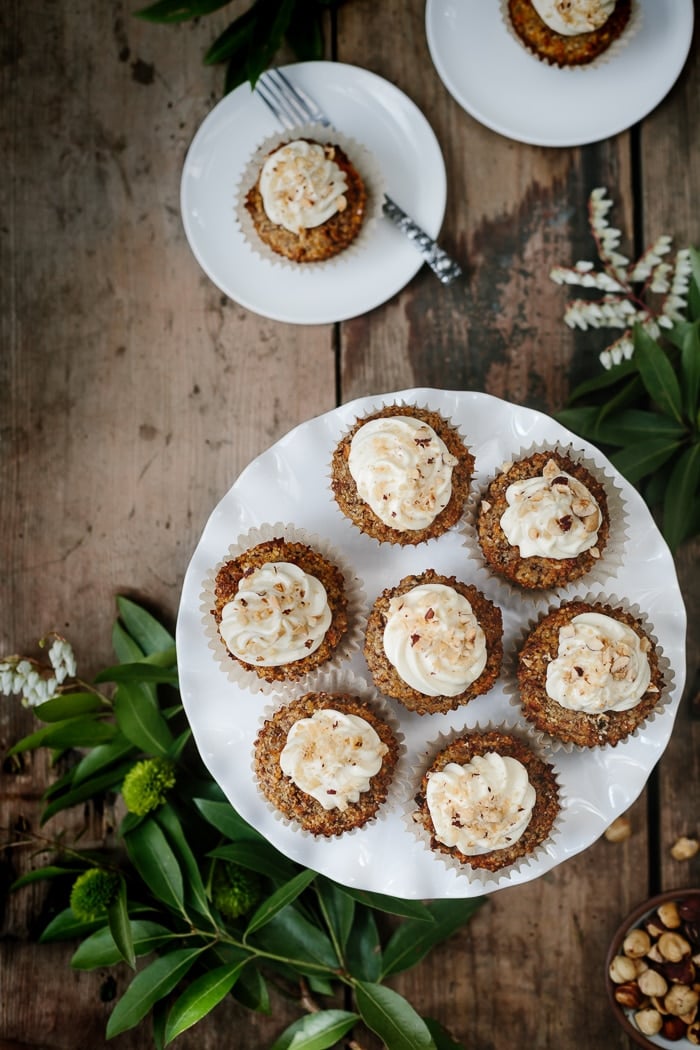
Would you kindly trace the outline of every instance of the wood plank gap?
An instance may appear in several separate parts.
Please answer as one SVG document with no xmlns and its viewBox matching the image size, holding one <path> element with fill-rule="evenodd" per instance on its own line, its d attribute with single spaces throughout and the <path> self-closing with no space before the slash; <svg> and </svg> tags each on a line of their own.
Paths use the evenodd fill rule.
<svg viewBox="0 0 700 1050">
<path fill-rule="evenodd" d="M 648 847 L 648 891 L 651 896 L 663 891 L 661 855 L 662 843 L 660 785 L 657 767 L 652 772 L 647 783 L 647 825 Z"/>
<path fill-rule="evenodd" d="M 632 199 L 632 218 L 633 226 L 632 230 L 634 251 L 634 260 L 638 259 L 646 247 L 646 240 L 644 226 L 644 205 L 642 159 L 641 129 L 639 123 L 631 128 L 629 137 Z"/>
</svg>

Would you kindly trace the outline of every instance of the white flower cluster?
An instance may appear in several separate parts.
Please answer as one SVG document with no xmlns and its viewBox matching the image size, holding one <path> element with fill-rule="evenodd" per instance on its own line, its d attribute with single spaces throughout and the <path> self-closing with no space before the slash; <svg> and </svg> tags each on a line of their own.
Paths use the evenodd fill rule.
<svg viewBox="0 0 700 1050">
<path fill-rule="evenodd" d="M 47 669 L 42 669 L 38 662 L 29 658 L 12 656 L 0 661 L 0 693 L 7 695 L 21 694 L 23 706 L 34 707 L 56 696 L 60 685 L 69 677 L 74 677 L 76 673 L 76 663 L 73 650 L 69 643 L 61 638 L 55 637 L 50 647 L 48 655 L 53 673 L 47 673 Z"/>
<path fill-rule="evenodd" d="M 671 251 L 672 242 L 670 236 L 662 235 L 631 266 L 628 259 L 617 250 L 621 239 L 621 232 L 608 224 L 607 216 L 613 204 L 602 187 L 592 190 L 589 200 L 589 223 L 603 268 L 597 271 L 592 262 L 579 261 L 572 267 L 554 267 L 549 276 L 557 284 L 574 285 L 603 292 L 603 296 L 596 300 L 574 299 L 567 304 L 563 320 L 572 329 L 605 328 L 622 329 L 622 334 L 599 357 L 606 369 L 633 355 L 632 326 L 639 323 L 653 338 L 658 337 L 661 328 L 671 328 L 674 323 L 684 320 L 691 269 L 690 250 L 678 250 L 674 263 L 665 262 L 663 257 Z M 653 310 L 645 298 L 649 292 L 663 296 L 657 311 Z"/>
</svg>

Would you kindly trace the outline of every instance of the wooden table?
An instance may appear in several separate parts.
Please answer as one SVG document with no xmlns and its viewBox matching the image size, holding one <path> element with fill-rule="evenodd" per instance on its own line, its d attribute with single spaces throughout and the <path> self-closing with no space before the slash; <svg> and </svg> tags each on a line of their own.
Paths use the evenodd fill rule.
<svg viewBox="0 0 700 1050">
<path fill-rule="evenodd" d="M 429 60 L 421 0 L 355 0 L 340 9 L 332 34 L 334 58 L 366 67 L 399 85 L 426 114 L 442 146 L 449 176 L 443 243 L 465 263 L 466 280 L 442 289 L 425 267 L 395 298 L 364 316 L 337 325 L 293 326 L 259 318 L 223 296 L 200 270 L 185 240 L 179 210 L 179 179 L 191 136 L 222 92 L 222 72 L 202 65 L 203 50 L 228 20 L 228 11 L 175 29 L 133 19 L 129 5 L 78 0 L 71 4 L 9 3 L 3 10 L 0 140 L 5 171 L 0 185 L 2 338 L 0 420 L 0 650 L 28 652 L 44 632 L 56 627 L 71 637 L 86 675 L 109 662 L 115 594 L 131 595 L 174 622 L 184 571 L 209 512 L 245 465 L 295 424 L 357 396 L 421 386 L 483 391 L 551 413 L 562 407 L 572 383 L 595 370 L 600 338 L 573 333 L 561 323 L 565 294 L 547 278 L 550 267 L 592 256 L 585 214 L 590 189 L 605 185 L 616 202 L 614 222 L 641 246 L 666 231 L 678 246 L 700 243 L 700 57 L 697 46 L 669 96 L 638 127 L 586 148 L 547 149 L 517 144 L 476 123 L 448 94 Z M 440 1018 L 466 1046 L 477 1048 L 618 1048 L 629 1044 L 611 1022 L 601 974 L 606 945 L 621 916 L 651 891 L 700 884 L 700 860 L 674 862 L 668 850 L 679 835 L 699 833 L 700 725 L 691 687 L 681 703 L 671 743 L 631 813 L 632 835 L 620 845 L 603 839 L 538 881 L 496 893 L 467 927 L 423 966 L 394 983 L 422 1012 Z M 0 953 L 0 1050 L 99 1048 L 104 1042 L 106 972 L 74 973 L 68 966 L 71 948 L 36 946 L 46 888 L 41 884 L 4 899 Z M 262 1050 L 297 1012 L 280 1000 L 271 1019 L 244 1014 L 232 1001 L 179 1041 L 182 1048 Z M 15 830 L 36 825 L 41 793 L 51 773 L 42 754 L 3 768 L 0 824 Z M 676 557 L 689 615 L 689 681 L 697 683 L 700 610 L 696 544 L 687 544 Z M 0 724 L 2 750 L 32 726 L 31 715 L 5 699 Z M 5 850 L 1 886 L 29 865 L 29 854 Z M 148 1027 L 144 1026 L 111 1042 L 115 1050 L 148 1047 Z M 88 833 L 97 839 L 107 832 L 98 813 L 87 811 Z M 116 970 L 116 991 L 124 987 L 125 971 Z"/>
</svg>

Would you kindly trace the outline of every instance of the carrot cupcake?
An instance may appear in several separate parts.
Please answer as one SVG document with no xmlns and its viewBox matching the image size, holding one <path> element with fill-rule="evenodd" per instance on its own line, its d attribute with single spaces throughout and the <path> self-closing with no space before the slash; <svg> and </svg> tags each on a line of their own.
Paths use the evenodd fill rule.
<svg viewBox="0 0 700 1050">
<path fill-rule="evenodd" d="M 321 143 L 305 137 L 280 143 L 265 157 L 254 185 L 246 193 L 245 206 L 258 237 L 273 252 L 296 263 L 323 262 L 345 250 L 358 236 L 366 217 L 368 196 L 364 179 L 340 144 L 329 142 Z"/>
<path fill-rule="evenodd" d="M 606 492 L 602 484 L 587 467 L 557 449 L 537 452 L 507 467 L 489 483 L 478 510 L 477 525 L 478 541 L 485 560 L 491 570 L 522 588 L 536 590 L 563 587 L 588 573 L 597 563 L 608 541 L 610 525 Z"/>
<path fill-rule="evenodd" d="M 415 800 L 414 822 L 422 827 L 430 838 L 430 848 L 463 865 L 495 872 L 529 857 L 550 838 L 560 807 L 557 780 L 552 767 L 539 756 L 530 745 L 513 734 L 496 729 L 466 732 L 443 748 L 424 771 Z"/>
<path fill-rule="evenodd" d="M 323 554 L 304 543 L 276 537 L 251 546 L 224 563 L 217 572 L 214 587 L 215 605 L 212 611 L 221 638 L 232 660 L 245 670 L 268 682 L 297 681 L 332 658 L 348 628 L 348 603 L 343 572 Z"/>
<path fill-rule="evenodd" d="M 507 0 L 507 17 L 512 31 L 531 54 L 548 63 L 562 68 L 588 65 L 605 53 L 620 39 L 630 23 L 633 0 Z"/>
<path fill-rule="evenodd" d="M 362 532 L 381 542 L 403 545 L 413 545 L 440 536 L 456 523 L 462 515 L 474 467 L 474 459 L 458 433 L 439 413 L 415 406 L 393 404 L 356 421 L 336 447 L 332 460 L 332 489 L 339 508 Z"/>
<path fill-rule="evenodd" d="M 396 587 L 387 589 L 376 599 L 368 620 L 364 653 L 375 684 L 382 693 L 400 701 L 407 708 L 421 714 L 453 710 L 491 689 L 499 675 L 502 658 L 502 618 L 500 610 L 472 586 L 427 570 L 421 574 L 404 577 Z"/>
<path fill-rule="evenodd" d="M 255 742 L 254 768 L 260 789 L 270 804 L 286 818 L 316 836 L 330 837 L 361 827 L 374 818 L 387 796 L 399 755 L 399 746 L 391 727 L 362 700 L 353 694 L 321 692 L 308 692 L 280 708 L 264 722 Z"/>
<path fill-rule="evenodd" d="M 556 740 L 585 748 L 615 745 L 626 738 L 648 718 L 660 702 L 664 684 L 656 646 L 638 619 L 625 609 L 599 602 L 573 600 L 543 616 L 528 636 L 519 653 L 517 674 L 521 708 L 526 719 Z"/>
</svg>

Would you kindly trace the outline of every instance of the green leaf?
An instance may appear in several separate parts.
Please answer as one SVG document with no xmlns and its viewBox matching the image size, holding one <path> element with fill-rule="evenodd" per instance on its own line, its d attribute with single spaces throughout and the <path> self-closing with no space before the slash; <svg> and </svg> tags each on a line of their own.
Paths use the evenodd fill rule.
<svg viewBox="0 0 700 1050">
<path fill-rule="evenodd" d="M 430 923 L 434 922 L 434 918 L 428 907 L 420 901 L 400 899 L 387 895 L 361 890 L 357 890 L 351 887 L 342 887 L 345 893 L 361 903 L 376 910 L 402 917 L 420 920 Z"/>
<path fill-rule="evenodd" d="M 171 685 L 177 687 L 179 680 L 177 671 L 168 667 L 161 667 L 144 661 L 138 662 L 121 664 L 108 668 L 96 675 L 95 681 L 99 683 L 104 682 L 127 683 L 146 683 Z"/>
<path fill-rule="evenodd" d="M 337 1009 L 329 1009 L 307 1015 L 293 1022 L 273 1043 L 269 1050 L 325 1050 L 336 1045 L 352 1028 L 359 1019 L 359 1014 Z"/>
<path fill-rule="evenodd" d="M 57 813 L 96 797 L 100 797 L 110 790 L 116 790 L 121 784 L 126 774 L 131 767 L 131 763 L 125 763 L 118 766 L 111 767 L 103 773 L 89 779 L 81 781 L 77 786 L 55 798 L 44 807 L 41 816 L 42 825 Z"/>
<path fill-rule="evenodd" d="M 148 21 L 160 23 L 177 23 L 197 18 L 217 10 L 227 5 L 231 0 L 191 0 L 187 2 L 183 0 L 156 0 L 158 1 L 134 13 L 138 17 Z"/>
<path fill-rule="evenodd" d="M 264 841 L 259 832 L 246 822 L 233 808 L 229 803 L 213 801 L 201 798 L 194 798 L 193 802 L 207 822 L 232 841 L 251 840 Z"/>
<path fill-rule="evenodd" d="M 115 716 L 120 730 L 132 743 L 150 755 L 165 756 L 174 743 L 173 738 L 166 722 L 161 714 L 156 699 L 142 686 L 135 683 L 122 683 L 117 686 L 114 699 Z"/>
<path fill-rule="evenodd" d="M 128 910 L 126 883 L 122 875 L 120 877 L 119 890 L 116 899 L 107 911 L 110 931 L 115 945 L 119 952 L 121 957 L 131 968 L 135 968 L 135 953 Z"/>
<path fill-rule="evenodd" d="M 205 54 L 203 60 L 205 65 L 212 65 L 236 59 L 252 40 L 255 22 L 257 17 L 255 3 L 227 27 L 215 40 Z"/>
<path fill-rule="evenodd" d="M 437 1020 L 430 1018 L 423 1018 L 436 1046 L 436 1050 L 465 1050 L 463 1044 L 456 1042 L 449 1033 Z"/>
<path fill-rule="evenodd" d="M 343 953 L 353 924 L 355 910 L 355 900 L 340 887 L 329 879 L 318 877 L 315 888 L 324 918 L 332 934 L 334 942 Z"/>
<path fill-rule="evenodd" d="M 646 397 L 644 385 L 639 373 L 625 384 L 599 407 L 598 425 L 607 417 L 614 415 L 631 406 L 646 402 Z"/>
<path fill-rule="evenodd" d="M 679 382 L 667 354 L 663 350 L 641 327 L 636 326 L 634 332 L 634 359 L 647 392 L 664 414 L 682 422 L 682 400 Z"/>
<path fill-rule="evenodd" d="M 96 773 L 110 766 L 119 761 L 127 755 L 134 752 L 134 745 L 118 732 L 110 743 L 92 748 L 79 763 L 73 772 L 73 783 L 75 787 L 83 781 L 90 778 Z"/>
<path fill-rule="evenodd" d="M 691 534 L 694 523 L 691 508 L 697 509 L 700 501 L 700 444 L 696 443 L 683 452 L 675 464 L 670 476 L 664 502 L 663 523 L 663 534 L 671 550 L 675 551 L 684 539 Z"/>
<path fill-rule="evenodd" d="M 626 360 L 608 370 L 603 370 L 595 376 L 582 382 L 576 386 L 569 396 L 569 403 L 615 385 L 624 379 L 637 372 L 637 367 L 633 360 Z"/>
<path fill-rule="evenodd" d="M 222 846 L 207 853 L 209 857 L 231 861 L 256 872 L 267 876 L 276 881 L 288 881 L 296 875 L 299 869 L 296 865 L 285 857 L 271 845 L 262 841 L 242 841 Z"/>
<path fill-rule="evenodd" d="M 643 478 L 654 472 L 666 463 L 681 445 L 681 441 L 673 441 L 667 438 L 659 438 L 644 442 L 640 442 L 633 446 L 611 454 L 609 458 L 613 464 L 627 479 L 631 484 L 635 485 Z"/>
<path fill-rule="evenodd" d="M 155 819 L 165 833 L 178 859 L 185 878 L 185 889 L 187 903 L 200 914 L 206 917 L 210 917 L 210 911 L 203 881 L 196 858 L 185 836 L 181 821 L 173 808 L 169 803 L 165 803 L 155 812 Z"/>
<path fill-rule="evenodd" d="M 592 435 L 600 409 L 596 406 L 581 406 L 572 408 L 567 408 L 555 414 L 555 419 L 562 425 L 576 434 L 588 438 Z"/>
<path fill-rule="evenodd" d="M 233 990 L 233 995 L 236 1000 L 248 1009 L 267 1015 L 271 1014 L 270 998 L 268 988 L 264 978 L 257 968 L 249 967 L 243 970 Z"/>
<path fill-rule="evenodd" d="M 169 1043 L 180 1034 L 198 1022 L 228 995 L 250 957 L 246 956 L 236 964 L 226 965 L 209 970 L 196 979 L 174 1003 L 169 1013 L 165 1031 L 165 1045 Z"/>
<path fill-rule="evenodd" d="M 324 54 L 324 46 L 321 15 L 315 0 L 297 0 L 292 12 L 289 24 L 285 34 L 286 41 L 292 49 L 298 61 L 309 61 L 322 59 Z"/>
<path fill-rule="evenodd" d="M 687 417 L 691 420 L 695 420 L 700 404 L 700 323 L 696 322 L 691 328 L 683 342 L 681 353 L 681 364 L 683 384 L 684 405 Z"/>
<path fill-rule="evenodd" d="M 267 951 L 292 965 L 301 973 L 306 973 L 310 969 L 312 973 L 320 968 L 335 970 L 340 963 L 328 937 L 315 925 L 302 916 L 292 904 L 272 917 L 270 921 L 251 938 L 251 944 L 260 945 Z"/>
<path fill-rule="evenodd" d="M 92 718 L 77 718 L 47 725 L 18 741 L 7 753 L 7 757 L 43 746 L 59 749 L 89 747 L 112 740 L 116 733 L 116 729 L 111 723 Z"/>
<path fill-rule="evenodd" d="M 24 886 L 32 884 L 39 881 L 49 880 L 68 875 L 75 875 L 85 870 L 84 867 L 63 867 L 55 865 L 47 865 L 26 873 L 13 881 L 9 888 L 11 893 L 12 892 Z"/>
<path fill-rule="evenodd" d="M 181 948 L 160 957 L 136 975 L 116 1005 L 108 1021 L 106 1029 L 107 1039 L 111 1038 L 135 1026 L 149 1011 L 155 1003 L 170 993 L 189 970 L 204 948 Z"/>
<path fill-rule="evenodd" d="M 87 921 L 80 920 L 74 915 L 73 910 L 69 907 L 62 911 L 51 920 L 39 936 L 39 943 L 51 943 L 59 941 L 76 939 L 105 926 L 106 916 L 95 920 Z"/>
<path fill-rule="evenodd" d="M 435 1050 L 435 1045 L 429 1030 L 424 1022 L 408 1001 L 392 989 L 380 984 L 365 982 L 357 982 L 355 986 L 355 995 L 358 1008 L 364 1022 L 383 1042 L 388 1050 Z"/>
<path fill-rule="evenodd" d="M 381 978 L 383 963 L 380 938 L 373 910 L 363 906 L 356 909 L 353 925 L 345 949 L 345 961 L 347 969 L 354 977 L 371 982 L 378 982 Z"/>
<path fill-rule="evenodd" d="M 409 920 L 399 926 L 392 936 L 384 951 L 383 977 L 403 971 L 418 964 L 432 948 L 449 937 L 468 921 L 484 902 L 485 898 L 476 897 L 463 900 L 457 899 L 436 900 L 431 902 L 428 907 L 434 919 L 433 925 Z"/>
<path fill-rule="evenodd" d="M 112 633 L 112 645 L 119 662 L 124 663 L 135 662 L 139 660 L 144 659 L 145 655 L 143 651 L 130 635 L 124 628 L 118 620 L 113 624 Z"/>
<path fill-rule="evenodd" d="M 605 418 L 598 424 L 593 426 L 592 440 L 608 444 L 622 446 L 629 445 L 648 438 L 663 438 L 682 441 L 686 433 L 686 428 L 673 420 L 654 412 L 637 409 L 628 409 L 614 416 Z"/>
<path fill-rule="evenodd" d="M 125 843 L 131 860 L 141 877 L 154 895 L 166 905 L 179 912 L 184 912 L 184 885 L 181 870 L 176 857 L 161 828 L 153 819 L 143 821 L 125 836 Z"/>
<path fill-rule="evenodd" d="M 252 916 L 246 928 L 245 936 L 247 937 L 256 930 L 261 928 L 275 916 L 281 910 L 296 899 L 316 877 L 316 872 L 309 870 L 304 870 L 280 887 L 258 907 Z"/>
<path fill-rule="evenodd" d="M 94 693 L 77 692 L 59 695 L 33 708 L 34 714 L 44 722 L 53 723 L 76 717 L 88 713 L 98 711 L 104 712 L 107 706 L 105 701 Z"/>
<path fill-rule="evenodd" d="M 289 24 L 296 0 L 258 0 L 260 16 L 256 21 L 245 65 L 246 80 L 247 78 L 253 87 L 260 75 L 270 63 L 281 44 Z"/>
<path fill-rule="evenodd" d="M 76 950 L 71 960 L 71 965 L 74 969 L 87 970 L 115 965 L 123 958 L 122 954 L 116 944 L 109 927 L 103 927 L 87 937 Z M 149 954 L 177 936 L 159 923 L 147 920 L 129 919 L 131 940 L 135 957 Z"/>
<path fill-rule="evenodd" d="M 131 636 L 146 655 L 171 649 L 175 646 L 175 640 L 171 633 L 154 617 L 142 607 L 120 595 L 117 599 L 118 612 L 124 625 Z M 200 0 L 200 6 L 208 6 Z M 208 9 L 215 10 L 216 6 Z M 203 11 L 197 13 L 207 13 Z"/>
</svg>

